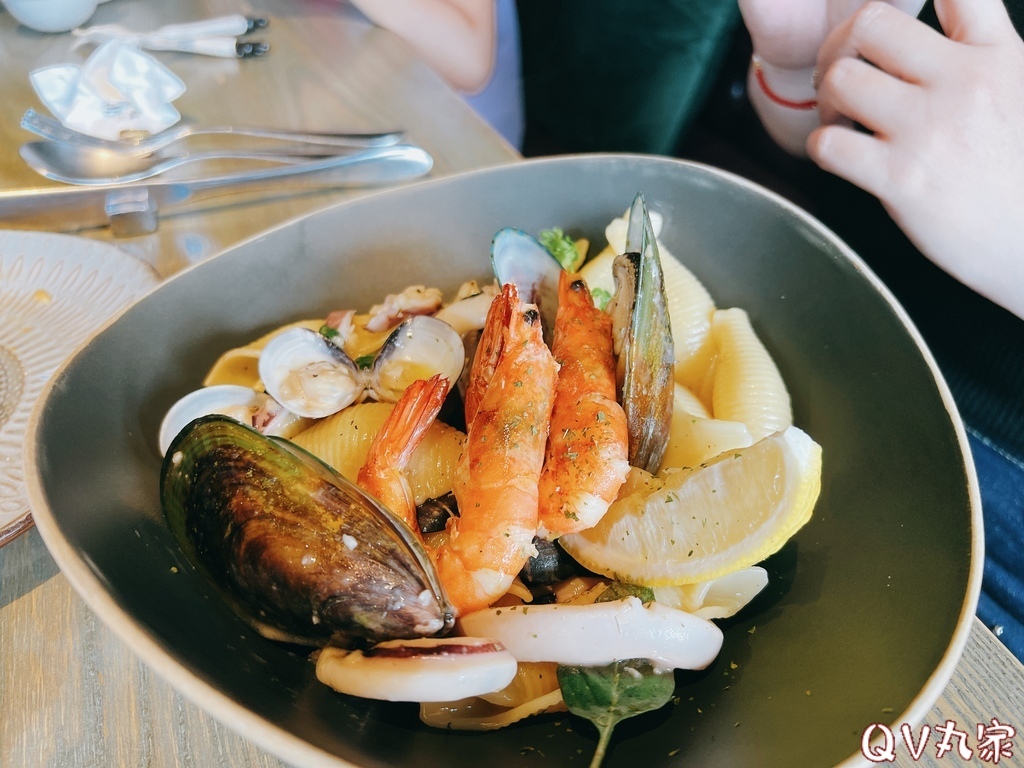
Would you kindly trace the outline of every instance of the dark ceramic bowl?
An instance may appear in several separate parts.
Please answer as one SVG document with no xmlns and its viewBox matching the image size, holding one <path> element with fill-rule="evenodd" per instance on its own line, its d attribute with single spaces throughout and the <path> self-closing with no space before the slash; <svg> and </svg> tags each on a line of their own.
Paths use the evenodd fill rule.
<svg viewBox="0 0 1024 768">
<path fill-rule="evenodd" d="M 737 617 L 724 623 L 725 644 L 715 664 L 701 673 L 678 673 L 678 702 L 618 726 L 606 766 L 823 766 L 860 763 L 860 736 L 870 723 L 920 721 L 942 691 L 966 641 L 979 590 L 982 554 L 980 504 L 966 440 L 947 387 L 916 330 L 889 293 L 849 249 L 802 211 L 749 182 L 712 169 L 675 160 L 630 156 L 578 156 L 493 168 L 366 197 L 280 226 L 171 279 L 90 340 L 58 375 L 36 413 L 28 486 L 38 527 L 66 576 L 100 617 L 170 683 L 221 721 L 296 765 L 553 766 L 586 764 L 597 740 L 589 724 L 566 715 L 539 718 L 488 734 L 435 731 L 419 724 L 416 707 L 346 698 L 319 684 L 305 656 L 257 636 L 234 615 L 184 559 L 159 509 L 157 428 L 167 407 L 198 384 L 218 354 L 287 321 L 349 306 L 364 309 L 387 293 L 421 281 L 451 292 L 462 280 L 489 276 L 488 249 L 493 232 L 507 225 L 534 231 L 558 225 L 603 247 L 603 226 L 626 209 L 638 189 L 665 218 L 663 241 L 708 287 L 720 307 L 743 306 L 781 370 L 793 397 L 795 422 L 824 447 L 822 492 L 812 521 L 768 563 L 770 586 Z"/>
</svg>

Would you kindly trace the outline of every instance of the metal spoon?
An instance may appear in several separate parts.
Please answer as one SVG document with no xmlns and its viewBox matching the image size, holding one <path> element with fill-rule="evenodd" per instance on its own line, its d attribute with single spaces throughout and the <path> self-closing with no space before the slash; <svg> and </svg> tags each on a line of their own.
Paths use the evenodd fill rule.
<svg viewBox="0 0 1024 768">
<path fill-rule="evenodd" d="M 28 109 L 22 119 L 21 127 L 45 138 L 70 145 L 104 150 L 125 155 L 140 156 L 151 154 L 189 136 L 230 134 L 329 147 L 328 154 L 342 148 L 362 148 L 393 145 L 399 142 L 404 135 L 402 131 L 375 133 L 312 133 L 234 126 L 198 126 L 186 124 L 153 135 L 139 134 L 117 141 L 110 141 L 93 137 L 67 128 L 58 121 Z"/>
<path fill-rule="evenodd" d="M 189 163 L 213 160 L 254 160 L 285 164 L 292 164 L 324 156 L 323 147 L 313 155 L 300 152 L 293 153 L 237 152 L 211 152 L 165 156 L 140 157 L 126 156 L 104 150 L 72 146 L 50 141 L 24 143 L 20 149 L 21 156 L 29 166 L 44 177 L 70 184 L 87 185 L 119 184 L 147 179 Z"/>
<path fill-rule="evenodd" d="M 158 224 L 157 213 L 170 213 L 182 208 L 195 209 L 195 203 L 228 194 L 259 192 L 303 194 L 313 191 L 394 184 L 423 176 L 432 169 L 433 159 L 420 146 L 400 145 L 372 148 L 349 154 L 249 171 L 179 181 L 160 179 L 133 185 L 62 187 L 24 191 L 0 189 L 0 223 L 34 229 L 52 229 L 56 221 L 64 230 L 110 225 L 115 236 L 132 235 L 154 231 Z"/>
</svg>

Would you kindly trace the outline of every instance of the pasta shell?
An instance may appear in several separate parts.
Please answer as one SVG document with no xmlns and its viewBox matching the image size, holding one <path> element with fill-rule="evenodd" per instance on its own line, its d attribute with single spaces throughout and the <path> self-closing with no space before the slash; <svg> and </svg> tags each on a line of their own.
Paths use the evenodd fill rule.
<svg viewBox="0 0 1024 768">
<path fill-rule="evenodd" d="M 546 695 L 559 688 L 557 677 L 557 664 L 549 662 L 520 662 L 518 666 L 516 675 L 508 686 L 496 692 L 480 695 L 481 698 L 493 704 L 509 708 L 518 707 L 542 696 Z"/>
<path fill-rule="evenodd" d="M 746 312 L 740 308 L 716 311 L 713 318 L 712 331 L 718 351 L 718 357 L 713 388 L 713 416 L 717 419 L 741 422 L 746 425 L 755 441 L 792 426 L 792 413 L 790 397 L 779 371 L 767 350 L 756 336 Z"/>
<path fill-rule="evenodd" d="M 741 422 L 715 419 L 692 414 L 688 409 L 698 409 L 707 414 L 699 400 L 681 385 L 676 384 L 674 405 L 667 448 L 660 468 L 689 468 L 696 467 L 724 452 L 753 445 L 754 440 L 747 426 Z"/>
<path fill-rule="evenodd" d="M 247 345 L 229 350 L 220 356 L 211 368 L 203 382 L 204 386 L 229 384 L 245 386 L 262 391 L 258 370 L 258 361 L 262 350 L 273 337 L 286 330 L 296 327 L 300 327 L 318 330 L 324 322 L 320 318 L 300 321 L 282 326 L 264 335 Z"/>
<path fill-rule="evenodd" d="M 714 346 L 711 334 L 711 320 L 716 307 L 708 291 L 692 272 L 663 248 L 661 255 L 667 301 L 673 337 L 676 364 L 675 380 L 691 389 L 698 389 L 714 354 Z"/>
<path fill-rule="evenodd" d="M 497 729 L 513 724 L 530 716 L 552 712 L 566 711 L 554 670 L 555 664 L 519 664 L 520 670 L 525 666 L 550 666 L 551 672 L 544 677 L 554 680 L 554 689 L 511 707 L 495 704 L 482 697 L 475 697 L 449 703 L 423 703 L 420 707 L 420 719 L 427 725 L 443 729 L 484 731 Z M 517 686 L 518 675 L 510 686 Z"/>
<path fill-rule="evenodd" d="M 261 389 L 258 365 L 260 350 L 253 347 L 241 347 L 226 351 L 214 364 L 203 381 L 203 387 L 219 385 L 238 385 L 247 387 L 257 390 Z"/>
<path fill-rule="evenodd" d="M 294 442 L 327 463 L 347 479 L 355 482 L 360 468 L 364 464 L 372 440 L 393 408 L 393 404 L 369 402 L 351 406 L 318 422 L 293 438 Z M 462 432 L 440 422 L 434 422 L 413 454 L 407 469 L 407 475 L 417 504 L 448 493 L 452 488 L 452 482 L 465 439 Z"/>
</svg>

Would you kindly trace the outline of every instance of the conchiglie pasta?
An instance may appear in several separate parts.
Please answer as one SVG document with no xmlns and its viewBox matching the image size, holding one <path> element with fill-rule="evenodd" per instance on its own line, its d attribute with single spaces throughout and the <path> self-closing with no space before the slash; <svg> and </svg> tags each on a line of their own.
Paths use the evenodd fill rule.
<svg viewBox="0 0 1024 768">
<path fill-rule="evenodd" d="M 705 419 L 711 418 L 711 413 L 702 401 L 692 390 L 681 384 L 676 383 L 674 389 L 674 402 L 673 406 L 674 412 L 682 411 L 687 415 Z"/>
<path fill-rule="evenodd" d="M 219 357 L 203 380 L 203 386 L 228 385 L 236 385 L 248 387 L 257 390 L 261 389 L 258 367 L 258 362 L 261 350 L 253 347 L 240 347 L 228 351 Z"/>
<path fill-rule="evenodd" d="M 792 426 L 792 411 L 789 393 L 773 360 L 754 332 L 746 312 L 740 308 L 716 311 L 713 317 L 712 332 L 718 352 L 713 388 L 712 414 L 717 419 L 741 422 L 746 425 L 755 441 Z"/>
<path fill-rule="evenodd" d="M 509 685 L 499 691 L 483 695 L 479 697 L 493 704 L 510 708 L 519 706 L 559 688 L 557 677 L 557 664 L 549 662 L 519 662 L 516 676 Z"/>
<path fill-rule="evenodd" d="M 322 319 L 310 319 L 302 320 L 287 324 L 265 334 L 247 346 L 257 350 L 262 350 L 270 340 L 282 332 L 295 328 L 305 328 L 311 330 L 317 331 L 324 325 L 324 320 Z"/>
<path fill-rule="evenodd" d="M 707 413 L 699 399 L 680 384 L 675 384 L 674 403 L 667 448 L 661 464 L 661 469 L 695 467 L 722 453 L 751 445 L 754 441 L 746 425 L 740 422 L 709 418 Z"/>
<path fill-rule="evenodd" d="M 443 703 L 422 703 L 420 709 L 420 717 L 423 722 L 433 727 L 456 730 L 495 730 L 515 723 L 530 716 L 550 712 L 566 711 L 557 679 L 556 663 L 519 663 L 516 678 L 503 690 L 483 696 Z"/>
<path fill-rule="evenodd" d="M 716 307 L 709 293 L 693 273 L 666 251 L 662 250 L 661 254 L 668 311 L 670 317 L 675 355 L 675 380 L 693 390 L 698 390 L 714 354 L 714 346 L 711 334 L 711 319 Z"/>
<path fill-rule="evenodd" d="M 347 479 L 355 482 L 360 468 L 364 464 L 372 440 L 393 408 L 393 404 L 371 402 L 354 405 L 322 420 L 293 438 L 294 442 L 330 465 Z M 465 435 L 458 430 L 440 422 L 433 422 L 420 445 L 413 454 L 406 473 L 417 504 L 451 491 L 454 472 L 462 451 Z"/>
<path fill-rule="evenodd" d="M 203 381 L 203 386 L 226 384 L 246 386 L 258 390 L 262 390 L 258 372 L 258 362 L 260 354 L 270 339 L 282 332 L 295 327 L 299 327 L 317 330 L 323 325 L 323 319 L 310 319 L 288 324 L 275 329 L 244 346 L 231 349 L 221 355 L 211 368 Z"/>
</svg>

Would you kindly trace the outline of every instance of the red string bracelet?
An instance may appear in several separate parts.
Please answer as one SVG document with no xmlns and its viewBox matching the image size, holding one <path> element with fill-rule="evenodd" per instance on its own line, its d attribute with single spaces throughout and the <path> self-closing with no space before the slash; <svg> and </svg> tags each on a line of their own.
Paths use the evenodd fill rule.
<svg viewBox="0 0 1024 768">
<path fill-rule="evenodd" d="M 755 54 L 752 58 L 755 77 L 759 86 L 764 94 L 773 102 L 784 107 L 797 110 L 811 110 L 817 108 L 817 101 L 813 99 L 802 101 L 795 101 L 787 99 L 775 93 L 769 86 L 765 78 L 759 58 Z"/>
</svg>

